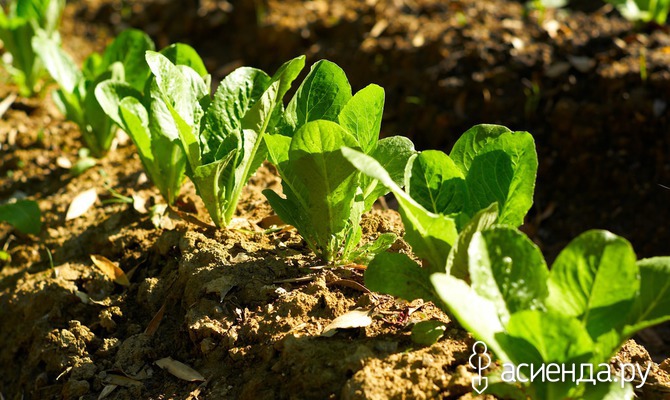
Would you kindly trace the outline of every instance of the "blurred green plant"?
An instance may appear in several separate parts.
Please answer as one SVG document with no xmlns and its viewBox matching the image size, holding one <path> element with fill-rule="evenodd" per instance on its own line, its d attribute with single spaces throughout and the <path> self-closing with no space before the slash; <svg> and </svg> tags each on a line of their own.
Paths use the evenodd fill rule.
<svg viewBox="0 0 670 400">
<path fill-rule="evenodd" d="M 44 74 L 44 67 L 35 50 L 32 46 L 33 37 L 40 36 L 48 38 L 55 43 L 60 43 L 60 36 L 58 32 L 61 17 L 65 4 L 65 0 L 15 0 L 10 2 L 7 9 L 0 8 L 0 38 L 7 53 L 3 57 L 5 67 L 17 85 L 22 96 L 31 96 L 35 94 L 37 83 Z"/>
<path fill-rule="evenodd" d="M 73 60 L 59 45 L 54 39 L 41 35 L 34 37 L 32 43 L 53 79 L 59 84 L 60 88 L 54 92 L 54 100 L 68 120 L 72 121 L 79 126 L 85 146 L 90 150 L 92 156 L 99 158 L 107 153 L 115 136 L 117 126 L 111 118 L 104 112 L 95 95 L 95 89 L 100 82 L 108 80 L 124 82 L 137 91 L 142 91 L 149 74 L 149 68 L 144 58 L 145 51 L 154 49 L 154 42 L 143 32 L 132 28 L 123 32 L 112 42 L 108 45 L 103 54 L 93 53 L 86 58 L 80 70 Z"/>
<path fill-rule="evenodd" d="M 670 0 L 605 0 L 614 6 L 621 14 L 625 18 L 631 21 L 641 23 L 650 23 L 652 22 L 661 25 L 665 24 L 670 10 Z"/>
<path fill-rule="evenodd" d="M 30 234 L 39 234 L 42 225 L 41 220 L 41 212 L 37 203 L 37 202 L 30 200 L 20 200 L 15 202 L 0 205 L 0 222 L 7 222 L 23 233 Z"/>
</svg>

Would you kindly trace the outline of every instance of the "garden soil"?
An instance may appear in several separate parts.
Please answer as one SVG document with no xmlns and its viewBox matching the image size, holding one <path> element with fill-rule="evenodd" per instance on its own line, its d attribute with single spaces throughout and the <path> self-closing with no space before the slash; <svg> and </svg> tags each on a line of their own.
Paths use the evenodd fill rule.
<svg viewBox="0 0 670 400">
<path fill-rule="evenodd" d="M 326 399 L 381 399 L 484 398 L 471 395 L 472 370 L 466 367 L 474 340 L 462 328 L 430 303 L 408 303 L 366 290 L 360 265 L 323 268 L 291 226 L 279 226 L 260 191 L 281 186 L 272 165 L 264 165 L 245 190 L 232 229 L 214 230 L 192 185 L 186 183 L 175 210 L 155 219 L 144 210 L 160 202 L 160 195 L 147 179 L 130 140 L 121 133 L 109 155 L 78 176 L 66 167 L 77 162 L 80 136 L 75 125 L 65 121 L 48 97 L 15 100 L 0 121 L 0 199 L 25 196 L 39 201 L 44 223 L 40 236 L 23 235 L 0 225 L 0 244 L 12 257 L 0 269 L 0 399 Z M 65 48 L 80 61 L 128 25 L 146 29 L 162 47 L 175 40 L 187 41 L 203 53 L 216 80 L 241 64 L 273 70 L 287 58 L 306 53 L 310 62 L 325 57 L 343 66 L 356 90 L 373 81 L 388 91 L 383 132 L 410 136 L 420 149 L 439 148 L 447 151 L 462 131 L 477 123 L 499 123 L 534 133 L 540 161 L 535 203 L 524 229 L 551 259 L 572 237 L 589 228 L 605 228 L 630 239 L 640 256 L 669 255 L 667 223 L 670 176 L 668 106 L 670 99 L 670 35 L 661 28 L 635 30 L 608 8 L 594 2 L 566 11 L 527 11 L 521 3 L 502 1 L 246 1 L 126 1 L 69 1 L 62 29 Z M 629 341 L 612 362 L 655 362 L 646 385 L 636 391 L 641 399 L 670 399 L 670 333 L 663 325 Z M 386 232 L 403 233 L 398 213 L 380 205 L 363 219 L 365 241 Z M 444 337 L 432 346 L 418 346 L 410 340 L 411 324 L 432 318 L 448 324 Z M 367 326 L 339 330 L 330 337 L 320 335 L 335 318 L 357 309 L 371 312 L 372 322 Z M 95 205 L 77 219 L 64 218 L 75 196 L 91 188 L 99 195 Z M 120 285 L 92 264 L 91 255 L 104 256 L 125 271 L 131 285 Z M 179 362 L 174 373 L 160 367 L 167 357 Z M 16 89 L 6 82 L 0 84 L 0 99 Z M 398 239 L 391 250 L 409 253 L 407 244 Z M 119 202 L 119 195 L 137 199 L 135 203 Z"/>
</svg>

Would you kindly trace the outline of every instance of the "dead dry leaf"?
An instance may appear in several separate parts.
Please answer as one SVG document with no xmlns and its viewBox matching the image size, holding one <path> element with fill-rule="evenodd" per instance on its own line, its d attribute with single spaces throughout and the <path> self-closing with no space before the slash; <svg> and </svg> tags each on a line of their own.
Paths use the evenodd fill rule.
<svg viewBox="0 0 670 400">
<path fill-rule="evenodd" d="M 347 287 L 366 293 L 371 293 L 371 291 L 364 286 L 357 282 L 352 280 L 344 279 L 339 279 L 337 280 L 332 282 L 326 283 L 329 287 L 334 285 L 339 286 L 343 286 Z"/>
<path fill-rule="evenodd" d="M 7 97 L 0 102 L 0 118 L 3 118 L 2 117 L 5 113 L 11 106 L 13 104 L 17 97 L 17 93 L 10 93 Z"/>
<path fill-rule="evenodd" d="M 61 168 L 63 169 L 67 169 L 68 170 L 72 168 L 72 163 L 68 158 L 64 156 L 61 156 L 56 159 L 56 165 Z"/>
<path fill-rule="evenodd" d="M 257 225 L 264 229 L 269 229 L 269 228 L 285 226 L 286 224 L 278 215 L 274 214 L 264 218 L 257 223 Z"/>
<path fill-rule="evenodd" d="M 98 400 L 102 400 L 109 396 L 118 386 L 119 385 L 110 384 L 112 385 L 106 385 L 101 392 L 98 398 Z"/>
<path fill-rule="evenodd" d="M 592 69 L 596 66 L 596 60 L 589 57 L 581 56 L 568 56 L 568 60 L 572 66 L 578 70 L 579 72 L 586 73 Z"/>
<path fill-rule="evenodd" d="M 113 262 L 103 256 L 97 255 L 91 255 L 90 257 L 94 264 L 108 277 L 118 284 L 126 287 L 130 285 L 130 283 L 124 271 Z"/>
<path fill-rule="evenodd" d="M 163 304 L 156 314 L 154 316 L 150 322 L 145 330 L 145 334 L 149 336 L 153 336 L 159 327 L 165 312 L 166 305 L 164 302 Z"/>
<path fill-rule="evenodd" d="M 138 212 L 142 214 L 147 214 L 148 212 L 147 208 L 146 207 L 146 199 L 136 194 L 132 195 L 133 204 L 133 208 Z"/>
<path fill-rule="evenodd" d="M 204 285 L 204 289 L 205 293 L 210 294 L 212 293 L 220 295 L 220 301 L 223 301 L 225 297 L 231 289 L 235 287 L 236 283 L 230 276 L 224 276 L 211 281 L 210 281 Z"/>
<path fill-rule="evenodd" d="M 345 329 L 366 327 L 372 324 L 372 319 L 370 316 L 370 310 L 352 310 L 338 317 L 325 327 L 320 336 L 329 337 L 334 335 L 338 329 Z"/>
<path fill-rule="evenodd" d="M 67 211 L 66 216 L 66 220 L 74 219 L 86 213 L 94 204 L 98 198 L 97 193 L 95 189 L 90 189 L 85 191 L 78 194 L 72 201 Z"/>
<path fill-rule="evenodd" d="M 159 367 L 166 370 L 173 375 L 183 380 L 191 382 L 201 381 L 205 381 L 205 379 L 200 373 L 196 371 L 192 368 L 185 364 L 175 360 L 170 357 L 166 357 L 155 362 Z"/>
</svg>

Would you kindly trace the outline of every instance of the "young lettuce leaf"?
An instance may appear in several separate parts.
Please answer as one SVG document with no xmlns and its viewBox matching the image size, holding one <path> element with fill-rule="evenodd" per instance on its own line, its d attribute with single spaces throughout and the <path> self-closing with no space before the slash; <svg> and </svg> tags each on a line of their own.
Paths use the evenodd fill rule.
<svg viewBox="0 0 670 400">
<path fill-rule="evenodd" d="M 158 90 L 155 78 L 149 75 L 145 83 L 136 82 L 136 86 L 132 86 L 130 82 L 108 80 L 101 83 L 95 88 L 95 96 L 106 115 L 130 135 L 136 146 L 147 175 L 156 186 L 167 203 L 172 206 L 179 193 L 185 175 L 187 163 L 186 155 L 180 141 L 178 129 L 167 107 L 162 100 L 151 97 L 150 90 Z M 160 51 L 172 62 L 178 65 L 194 66 L 203 82 L 208 84 L 209 79 L 203 63 L 195 50 L 186 44 L 176 43 Z M 125 54 L 124 46 L 111 47 L 113 54 Z M 151 74 L 142 52 L 141 59 L 146 65 L 146 74 Z M 134 63 L 141 64 L 136 59 Z M 144 73 L 141 68 L 138 72 Z M 143 93 L 146 87 L 147 93 Z"/>
<path fill-rule="evenodd" d="M 65 6 L 65 0 L 12 0 L 6 12 L 0 6 L 0 38 L 6 51 L 11 54 L 12 58 L 11 64 L 5 66 L 19 87 L 21 95 L 28 96 L 35 94 L 37 81 L 44 75 L 44 66 L 36 54 L 40 52 L 32 47 L 32 40 L 37 36 L 44 36 L 60 46 L 60 38 L 58 30 L 62 13 Z"/>
<path fill-rule="evenodd" d="M 70 56 L 52 39 L 41 34 L 32 39 L 32 44 L 43 60 L 48 71 L 60 87 L 54 94 L 54 99 L 67 118 L 79 126 L 84 143 L 94 157 L 102 157 L 107 153 L 113 141 L 117 126 L 111 118 L 106 115 L 95 95 L 95 89 L 103 81 L 108 80 L 127 83 L 138 92 L 142 90 L 149 73 L 148 66 L 142 57 L 145 51 L 154 49 L 154 44 L 146 34 L 138 30 L 131 29 L 123 32 L 106 48 L 102 56 L 94 53 L 85 60 L 83 69 L 79 70 Z"/>
<path fill-rule="evenodd" d="M 472 284 L 445 274 L 433 274 L 430 279 L 441 302 L 452 315 L 478 339 L 483 340 L 504 363 L 508 363 L 526 378 L 516 376 L 516 387 L 531 398 L 554 399 L 580 398 L 595 399 L 601 394 L 613 398 L 630 399 L 630 385 L 579 385 L 574 381 L 528 380 L 531 368 L 536 371 L 550 363 L 569 365 L 591 364 L 593 371 L 606 364 L 618 348 L 638 330 L 670 319 L 670 308 L 665 300 L 670 289 L 670 257 L 661 257 L 635 262 L 633 250 L 627 241 L 606 231 L 589 231 L 576 238 L 562 251 L 549 272 L 536 246 L 522 234 L 509 227 L 495 226 L 473 235 L 469 246 L 469 274 Z M 415 280 L 418 274 L 406 277 Z M 426 289 L 422 288 L 417 293 L 424 293 Z"/>
<path fill-rule="evenodd" d="M 406 230 L 406 240 L 412 246 L 414 253 L 425 261 L 424 266 L 434 272 L 443 272 L 448 269 L 467 279 L 462 257 L 449 261 L 449 255 L 460 231 L 464 229 L 473 218 L 482 219 L 480 229 L 490 226 L 493 222 L 519 226 L 532 203 L 537 164 L 537 158 L 532 136 L 526 132 L 513 132 L 503 126 L 489 125 L 477 125 L 464 133 L 454 146 L 450 155 L 434 150 L 425 151 L 410 159 L 404 179 L 406 192 L 393 182 L 385 168 L 372 158 L 348 149 L 343 150 L 346 158 L 366 176 L 374 178 L 393 192 L 400 203 L 400 211 Z M 494 218 L 477 216 L 495 203 L 497 207 Z"/>
<path fill-rule="evenodd" d="M 360 220 L 363 213 L 371 208 L 375 200 L 389 191 L 375 179 L 363 176 L 345 159 L 341 149 L 345 147 L 354 148 L 381 162 L 390 169 L 397 182 L 401 181 L 407 161 L 414 152 L 412 143 L 407 138 L 393 137 L 378 140 L 384 104 L 384 90 L 376 85 L 369 85 L 352 96 L 350 85 L 343 71 L 336 64 L 323 60 L 314 64 L 288 105 L 277 125 L 276 133 L 265 136 L 270 158 L 282 178 L 283 197 L 271 190 L 263 191 L 275 211 L 285 222 L 295 226 L 316 255 L 327 262 L 367 261 L 371 258 L 361 251 L 380 253 L 393 243 L 389 235 L 379 238 L 377 243 L 363 249 L 355 250 L 361 238 Z"/>
<path fill-rule="evenodd" d="M 405 186 L 410 196 L 430 212 L 446 215 L 459 215 L 457 221 L 468 221 L 478 212 L 495 202 L 499 208 L 498 223 L 514 226 L 520 226 L 533 201 L 533 195 L 538 163 L 533 137 L 527 132 L 513 132 L 503 126 L 493 125 L 477 125 L 467 131 L 458 139 L 449 155 L 434 150 L 422 152 L 415 158 L 406 178 Z"/>
<path fill-rule="evenodd" d="M 189 51 L 187 47 L 180 46 L 167 49 L 160 53 L 149 51 L 145 55 L 153 77 L 143 100 L 131 101 L 136 110 L 140 104 L 144 104 L 144 112 L 137 110 L 135 117 L 146 115 L 148 120 L 140 121 L 138 141 L 151 144 L 151 152 L 144 151 L 145 166 L 150 163 L 156 171 L 166 162 L 165 158 L 181 159 L 182 153 L 185 160 L 186 173 L 195 185 L 217 227 L 227 226 L 232 219 L 243 187 L 265 158 L 267 152 L 262 138 L 269 128 L 275 111 L 285 93 L 304 66 L 304 57 L 299 57 L 284 64 L 272 78 L 262 71 L 246 67 L 237 69 L 223 80 L 214 96 L 210 96 L 210 76 L 203 76 L 204 66 L 195 52 Z M 115 116 L 114 104 L 123 105 L 123 101 L 118 102 L 121 87 L 109 82 L 99 91 L 109 115 Z M 167 192 L 172 197 L 166 198 L 171 204 L 177 185 L 167 187 L 161 193 Z M 121 117 L 126 123 L 132 118 L 131 111 L 122 109 Z M 184 62 L 176 65 L 174 60 Z"/>
</svg>

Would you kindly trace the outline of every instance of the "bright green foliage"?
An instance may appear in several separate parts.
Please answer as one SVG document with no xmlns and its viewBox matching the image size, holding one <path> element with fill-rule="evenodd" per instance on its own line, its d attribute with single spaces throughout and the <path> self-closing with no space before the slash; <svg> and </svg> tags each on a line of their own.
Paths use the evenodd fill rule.
<svg viewBox="0 0 670 400">
<path fill-rule="evenodd" d="M 442 321 L 429 320 L 427 321 L 422 321 L 417 323 L 412 327 L 411 336 L 413 342 L 422 345 L 430 346 L 438 341 L 444 334 L 446 330 L 446 326 Z"/>
<path fill-rule="evenodd" d="M 23 233 L 34 234 L 39 234 L 41 227 L 41 212 L 38 205 L 35 201 L 27 200 L 20 200 L 20 201 L 0 205 L 0 221 L 8 223 Z"/>
<path fill-rule="evenodd" d="M 49 72 L 60 87 L 54 94 L 54 100 L 68 120 L 75 122 L 79 126 L 84 142 L 94 157 L 103 157 L 111 146 L 117 127 L 113 120 L 106 115 L 95 96 L 95 90 L 98 84 L 106 80 L 124 82 L 137 91 L 142 91 L 150 71 L 144 59 L 144 52 L 155 49 L 152 40 L 143 32 L 132 28 L 123 32 L 107 47 L 102 55 L 93 52 L 84 62 L 81 71 L 70 56 L 52 39 L 42 36 L 35 37 L 32 43 Z"/>
<path fill-rule="evenodd" d="M 323 60 L 315 64 L 289 103 L 278 125 L 276 134 L 266 136 L 265 140 L 269 149 L 269 159 L 277 168 L 282 179 L 284 198 L 270 190 L 263 191 L 276 213 L 287 223 L 295 226 L 316 255 L 327 262 L 343 262 L 362 257 L 362 252 L 353 253 L 361 238 L 360 218 L 363 213 L 371 208 L 375 200 L 389 191 L 374 179 L 360 174 L 343 156 L 340 148 L 347 147 L 358 149 L 384 165 L 391 173 L 392 179 L 400 183 L 408 159 L 414 152 L 412 143 L 407 138 L 393 137 L 378 140 L 384 103 L 384 90 L 376 85 L 369 85 L 354 95 L 344 72 L 336 64 Z M 373 254 L 383 251 L 393 242 L 387 237 L 381 239 L 385 244 L 378 243 L 365 249 Z"/>
<path fill-rule="evenodd" d="M 135 144 L 147 175 L 157 187 L 168 204 L 173 204 L 180 190 L 186 169 L 187 159 L 179 139 L 179 135 L 174 120 L 161 98 L 152 98 L 150 90 L 159 90 L 155 80 L 148 69 L 149 78 L 135 88 L 128 82 L 109 80 L 99 83 L 95 90 L 95 96 L 104 112 L 130 136 Z M 203 81 L 203 85 L 209 87 L 209 77 L 202 61 L 196 51 L 188 45 L 176 43 L 160 51 L 172 62 L 182 66 L 190 66 Z M 146 64 L 145 53 L 137 56 Z M 184 96 L 191 95 L 189 87 Z"/>
<path fill-rule="evenodd" d="M 0 39 L 3 43 L 5 50 L 11 54 L 12 58 L 11 65 L 5 65 L 19 87 L 22 96 L 34 95 L 37 82 L 45 72 L 43 66 L 32 46 L 33 37 L 40 36 L 45 37 L 59 44 L 60 38 L 58 30 L 62 13 L 65 6 L 65 0 L 11 0 L 7 11 L 0 8 Z"/>
<path fill-rule="evenodd" d="M 561 252 L 549 273 L 537 248 L 526 236 L 511 228 L 498 226 L 474 234 L 469 247 L 469 272 L 472 284 L 446 274 L 433 274 L 431 278 L 435 291 L 446 307 L 475 337 L 485 342 L 503 362 L 533 365 L 535 370 L 550 363 L 567 364 L 592 363 L 596 372 L 598 364 L 606 363 L 622 344 L 638 330 L 670 319 L 669 295 L 670 289 L 670 256 L 636 261 L 632 247 L 626 240 L 606 231 L 589 231 L 576 238 Z M 531 398 L 554 399 L 579 398 L 604 398 L 600 395 L 606 393 L 614 398 L 629 398 L 631 388 L 611 385 L 577 385 L 573 382 L 553 382 L 537 380 L 529 383 L 518 383 L 517 388 Z M 529 377 L 529 367 L 520 371 Z"/>
<path fill-rule="evenodd" d="M 415 254 L 425 261 L 425 267 L 432 272 L 442 272 L 452 269 L 454 261 L 459 273 L 463 274 L 463 255 L 449 262 L 449 255 L 456 242 L 459 232 L 465 229 L 471 220 L 476 219 L 482 229 L 494 222 L 520 226 L 532 203 L 537 164 L 537 158 L 532 136 L 526 132 L 513 132 L 502 126 L 490 125 L 478 125 L 465 132 L 456 143 L 449 155 L 436 151 L 424 151 L 411 160 L 406 171 L 404 192 L 383 167 L 372 158 L 350 149 L 343 149 L 344 156 L 358 169 L 368 176 L 379 180 L 394 193 L 400 204 L 400 211 L 406 230 L 405 238 L 412 247 Z M 496 209 L 483 216 L 479 214 L 490 208 L 493 203 L 498 205 Z"/>
<path fill-rule="evenodd" d="M 605 0 L 609 3 L 615 6 L 620 13 L 627 19 L 631 21 L 637 21 L 645 23 L 653 22 L 662 25 L 666 22 L 670 9 L 670 0 Z"/>
<path fill-rule="evenodd" d="M 153 76 L 145 97 L 130 92 L 129 87 L 112 82 L 105 82 L 98 91 L 98 97 L 107 113 L 125 126 L 137 144 L 146 169 L 168 202 L 172 203 L 180 185 L 180 169 L 168 169 L 167 174 L 163 171 L 169 165 L 180 166 L 193 181 L 215 224 L 219 227 L 228 225 L 233 217 L 243 187 L 265 158 L 267 152 L 263 140 L 266 131 L 276 123 L 273 117 L 281 107 L 281 99 L 304 66 L 304 56 L 285 63 L 272 78 L 260 70 L 246 67 L 239 68 L 223 79 L 212 99 L 210 95 L 210 79 L 197 53 L 183 44 L 165 50 L 160 53 L 150 51 L 145 55 Z"/>
</svg>

